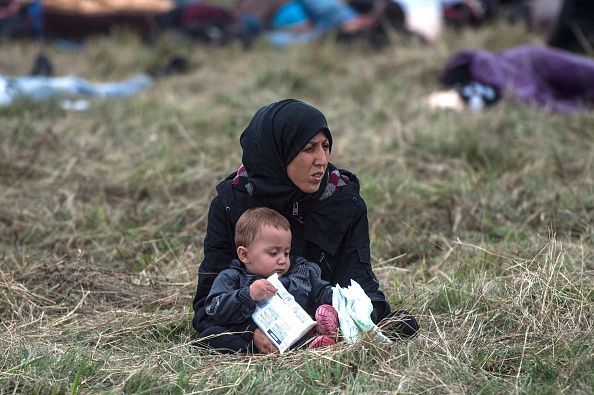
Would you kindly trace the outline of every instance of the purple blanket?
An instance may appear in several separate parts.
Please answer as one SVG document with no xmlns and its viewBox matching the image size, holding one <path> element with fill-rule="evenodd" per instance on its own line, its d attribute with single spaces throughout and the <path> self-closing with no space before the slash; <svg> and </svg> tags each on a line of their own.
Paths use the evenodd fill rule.
<svg viewBox="0 0 594 395">
<path fill-rule="evenodd" d="M 446 84 L 463 83 L 469 80 L 492 86 L 504 95 L 509 95 L 528 103 L 536 103 L 552 111 L 571 112 L 582 110 L 587 106 L 594 104 L 594 60 L 557 49 L 527 45 L 508 49 L 497 53 L 480 50 L 465 50 L 457 53 L 447 61 L 439 76 L 440 80 Z"/>
</svg>

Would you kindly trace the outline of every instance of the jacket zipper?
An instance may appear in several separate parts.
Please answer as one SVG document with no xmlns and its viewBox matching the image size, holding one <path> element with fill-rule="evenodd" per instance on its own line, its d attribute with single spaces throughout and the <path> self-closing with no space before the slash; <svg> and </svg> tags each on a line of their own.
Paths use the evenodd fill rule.
<svg viewBox="0 0 594 395">
<path fill-rule="evenodd" d="M 320 265 L 323 262 L 328 269 L 330 273 L 333 273 L 333 271 L 328 262 L 325 258 L 327 257 L 323 251 L 320 256 L 319 261 Z"/>
</svg>

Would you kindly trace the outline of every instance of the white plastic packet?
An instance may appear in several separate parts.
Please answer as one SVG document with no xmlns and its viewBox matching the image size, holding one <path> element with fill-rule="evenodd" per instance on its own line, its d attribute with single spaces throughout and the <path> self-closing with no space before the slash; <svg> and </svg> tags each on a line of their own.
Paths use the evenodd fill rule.
<svg viewBox="0 0 594 395">
<path fill-rule="evenodd" d="M 347 343 L 352 344 L 359 340 L 359 330 L 355 322 L 351 317 L 348 309 L 346 305 L 347 303 L 347 296 L 344 294 L 349 292 L 346 288 L 342 288 L 337 284 L 333 289 L 332 304 L 338 314 L 340 330 L 341 335 Z"/>
<path fill-rule="evenodd" d="M 351 284 L 346 288 L 342 288 L 337 284 L 333 289 L 333 307 L 338 311 L 340 329 L 343 337 L 347 343 L 352 344 L 359 340 L 360 336 L 360 332 L 368 332 L 372 330 L 375 340 L 383 342 L 390 343 L 392 341 L 382 334 L 378 327 L 373 322 L 371 318 L 371 314 L 373 310 L 373 304 L 362 288 L 356 281 L 351 279 Z"/>
</svg>

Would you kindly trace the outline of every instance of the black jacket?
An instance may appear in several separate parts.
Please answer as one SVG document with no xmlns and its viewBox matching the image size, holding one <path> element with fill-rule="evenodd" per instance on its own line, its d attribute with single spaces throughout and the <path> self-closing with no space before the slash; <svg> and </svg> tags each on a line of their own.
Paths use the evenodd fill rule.
<svg viewBox="0 0 594 395">
<path fill-rule="evenodd" d="M 292 234 L 292 255 L 302 256 L 307 260 L 315 263 L 321 268 L 321 278 L 333 284 L 350 285 L 350 279 L 357 281 L 369 296 L 374 306 L 372 320 L 377 323 L 391 312 L 383 293 L 379 289 L 379 283 L 371 268 L 369 231 L 366 206 L 359 193 L 359 183 L 354 174 L 340 169 L 341 174 L 345 175 L 351 180 L 341 190 L 330 197 L 316 202 L 316 215 L 308 215 L 308 207 L 295 206 L 288 212 L 281 212 L 290 222 Z M 193 326 L 199 332 L 216 323 L 206 314 L 205 305 L 212 285 L 218 273 L 228 268 L 230 261 L 237 258 L 234 242 L 234 227 L 240 215 L 248 208 L 262 206 L 260 202 L 241 189 L 233 188 L 232 181 L 234 173 L 217 186 L 218 196 L 213 199 L 209 210 L 207 231 L 204 243 L 204 258 L 199 268 L 197 289 L 193 302 L 194 315 Z"/>
<path fill-rule="evenodd" d="M 254 281 L 265 278 L 248 272 L 239 260 L 233 260 L 230 268 L 223 271 L 217 276 L 206 299 L 206 312 L 218 326 L 231 326 L 248 321 L 255 310 L 257 302 L 250 297 L 249 287 Z M 295 299 L 295 301 L 312 316 L 319 304 L 332 304 L 332 285 L 321 279 L 321 270 L 316 264 L 309 262 L 303 258 L 292 256 L 290 270 L 284 275 L 278 279 Z"/>
</svg>

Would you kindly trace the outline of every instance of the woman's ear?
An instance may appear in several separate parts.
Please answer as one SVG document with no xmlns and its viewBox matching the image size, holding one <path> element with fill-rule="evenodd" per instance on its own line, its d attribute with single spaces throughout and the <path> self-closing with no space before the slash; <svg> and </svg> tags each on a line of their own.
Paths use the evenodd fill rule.
<svg viewBox="0 0 594 395">
<path fill-rule="evenodd" d="M 238 257 L 242 263 L 247 264 L 249 263 L 248 255 L 247 257 L 248 252 L 247 248 L 243 246 L 239 246 L 237 249 L 237 253 Z"/>
</svg>

